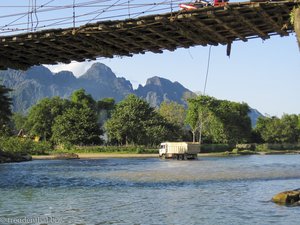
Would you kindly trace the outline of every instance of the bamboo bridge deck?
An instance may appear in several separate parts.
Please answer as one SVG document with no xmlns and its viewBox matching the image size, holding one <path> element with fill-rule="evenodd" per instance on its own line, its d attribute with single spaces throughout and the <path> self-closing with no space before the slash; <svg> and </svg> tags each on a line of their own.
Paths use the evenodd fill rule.
<svg viewBox="0 0 300 225">
<path fill-rule="evenodd" d="M 256 38 L 267 39 L 274 35 L 287 36 L 294 30 L 290 22 L 290 13 L 294 6 L 300 6 L 300 0 L 288 1 L 264 2 L 254 2 L 232 3 L 224 6 L 212 7 L 206 7 L 191 11 L 180 11 L 163 14 L 146 16 L 134 19 L 99 22 L 74 28 L 45 30 L 37 32 L 0 37 L 0 69 L 14 68 L 15 69 L 25 69 L 33 65 L 45 64 L 68 63 L 73 60 L 78 61 L 82 61 L 99 57 L 130 56 L 134 54 L 143 54 L 148 51 L 161 54 L 163 50 L 168 50 L 173 51 L 177 48 L 187 48 L 198 45 L 225 45 L 240 40 L 245 42 L 249 39 Z"/>
</svg>

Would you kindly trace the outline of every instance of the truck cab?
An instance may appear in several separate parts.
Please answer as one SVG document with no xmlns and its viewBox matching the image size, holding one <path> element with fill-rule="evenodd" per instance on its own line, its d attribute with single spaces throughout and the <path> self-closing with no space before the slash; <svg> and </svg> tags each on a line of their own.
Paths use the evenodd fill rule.
<svg viewBox="0 0 300 225">
<path fill-rule="evenodd" d="M 160 158 L 161 157 L 167 153 L 167 144 L 165 143 L 161 143 L 160 145 L 159 154 Z"/>
</svg>

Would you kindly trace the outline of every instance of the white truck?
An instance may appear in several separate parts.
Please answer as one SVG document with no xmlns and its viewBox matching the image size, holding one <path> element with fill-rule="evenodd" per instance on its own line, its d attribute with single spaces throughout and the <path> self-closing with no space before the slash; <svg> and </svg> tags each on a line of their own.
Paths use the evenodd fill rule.
<svg viewBox="0 0 300 225">
<path fill-rule="evenodd" d="M 159 151 L 159 157 L 165 159 L 165 158 L 169 158 L 181 160 L 192 159 L 197 159 L 197 154 L 200 153 L 200 144 L 198 143 L 184 142 L 163 142 L 165 143 L 161 143 Z"/>
</svg>

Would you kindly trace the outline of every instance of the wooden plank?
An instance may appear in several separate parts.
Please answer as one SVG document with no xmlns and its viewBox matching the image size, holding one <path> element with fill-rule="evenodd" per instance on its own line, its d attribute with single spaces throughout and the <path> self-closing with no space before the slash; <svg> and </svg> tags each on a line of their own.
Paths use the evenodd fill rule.
<svg viewBox="0 0 300 225">
<path fill-rule="evenodd" d="M 260 38 L 264 40 L 269 39 L 270 37 L 270 36 L 260 29 L 253 23 L 244 16 L 237 10 L 233 9 L 228 5 L 227 8 L 228 11 L 229 9 L 231 14 L 232 13 L 236 17 L 239 22 L 245 26 L 249 26 L 247 27 L 257 33 Z"/>
<path fill-rule="evenodd" d="M 265 11 L 263 7 L 253 7 L 254 10 L 263 17 L 266 22 L 272 26 L 275 31 L 279 34 L 281 35 L 279 36 L 287 36 L 290 34 L 284 30 L 282 30 L 282 25 L 284 24 L 277 24 L 277 22 Z"/>
</svg>

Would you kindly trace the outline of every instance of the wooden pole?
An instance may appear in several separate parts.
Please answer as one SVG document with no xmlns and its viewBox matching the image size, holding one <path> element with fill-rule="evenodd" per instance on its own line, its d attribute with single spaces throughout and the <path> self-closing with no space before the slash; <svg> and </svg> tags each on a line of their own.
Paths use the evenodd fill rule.
<svg viewBox="0 0 300 225">
<path fill-rule="evenodd" d="M 294 20 L 294 29 L 296 33 L 297 39 L 299 50 L 300 52 L 300 8 L 296 8 L 298 9 L 295 9 Z"/>
</svg>

